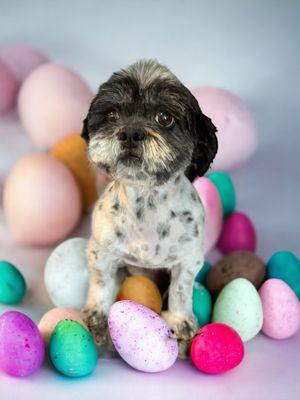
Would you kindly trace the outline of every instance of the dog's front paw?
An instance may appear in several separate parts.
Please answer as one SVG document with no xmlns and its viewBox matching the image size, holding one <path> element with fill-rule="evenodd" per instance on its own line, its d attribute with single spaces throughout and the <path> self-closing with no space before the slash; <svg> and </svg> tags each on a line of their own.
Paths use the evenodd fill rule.
<svg viewBox="0 0 300 400">
<path fill-rule="evenodd" d="M 83 319 L 85 323 L 92 335 L 97 345 L 101 345 L 106 342 L 107 338 L 107 316 L 102 312 L 96 309 L 84 309 L 81 314 Z"/>
</svg>

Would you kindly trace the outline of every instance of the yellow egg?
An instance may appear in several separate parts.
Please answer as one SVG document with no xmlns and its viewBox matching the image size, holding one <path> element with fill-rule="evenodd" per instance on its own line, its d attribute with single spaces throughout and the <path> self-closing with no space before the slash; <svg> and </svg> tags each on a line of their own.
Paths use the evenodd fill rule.
<svg viewBox="0 0 300 400">
<path fill-rule="evenodd" d="M 137 275 L 130 277 L 126 278 L 121 287 L 117 297 L 117 301 L 124 300 L 129 300 L 134 301 L 147 307 L 159 314 L 161 313 L 162 305 L 162 298 L 158 288 L 154 282 L 150 279 L 142 275 Z"/>
</svg>

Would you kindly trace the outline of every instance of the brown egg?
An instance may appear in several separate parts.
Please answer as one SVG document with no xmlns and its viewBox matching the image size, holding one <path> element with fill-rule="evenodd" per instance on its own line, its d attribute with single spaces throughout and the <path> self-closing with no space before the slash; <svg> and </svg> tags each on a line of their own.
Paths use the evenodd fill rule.
<svg viewBox="0 0 300 400">
<path fill-rule="evenodd" d="M 216 296 L 220 293 L 224 286 L 234 279 L 242 277 L 248 279 L 258 289 L 264 280 L 266 271 L 265 265 L 254 253 L 246 251 L 238 251 L 229 254 L 222 259 L 208 272 L 207 279 L 207 287 L 211 293 Z"/>
<path fill-rule="evenodd" d="M 96 185 L 96 179 L 94 173 L 89 165 L 86 153 L 87 149 L 86 143 L 82 137 L 78 134 L 73 134 L 63 138 L 63 139 L 58 142 L 50 152 L 50 154 L 61 161 L 71 170 L 81 190 L 82 196 L 83 210 L 86 211 L 91 207 L 98 197 Z"/>
<path fill-rule="evenodd" d="M 117 301 L 124 300 L 131 300 L 143 305 L 151 309 L 160 315 L 162 307 L 162 298 L 160 293 L 155 283 L 150 279 L 142 275 L 136 275 L 126 278 L 121 287 L 117 297 Z"/>
</svg>

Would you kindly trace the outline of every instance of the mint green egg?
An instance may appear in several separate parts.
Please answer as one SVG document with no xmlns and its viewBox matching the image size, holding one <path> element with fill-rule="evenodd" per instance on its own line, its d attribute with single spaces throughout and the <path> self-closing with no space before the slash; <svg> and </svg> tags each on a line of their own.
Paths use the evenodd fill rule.
<svg viewBox="0 0 300 400">
<path fill-rule="evenodd" d="M 196 276 L 195 281 L 203 284 L 206 285 L 207 275 L 209 271 L 212 267 L 213 266 L 209 263 L 205 261 L 202 267 L 199 271 Z"/>
<path fill-rule="evenodd" d="M 231 214 L 235 209 L 236 200 L 235 189 L 232 181 L 230 177 L 226 172 L 220 171 L 214 171 L 216 172 L 209 173 L 206 177 L 213 182 L 217 189 L 221 200 L 223 211 L 223 217 L 225 218 Z"/>
<path fill-rule="evenodd" d="M 10 263 L 6 261 L 0 261 L 0 303 L 9 304 L 16 304 L 20 302 L 23 298 L 26 292 L 26 283 L 24 278 L 19 270 L 15 266 Z"/>
<path fill-rule="evenodd" d="M 51 360 L 56 369 L 63 374 L 70 377 L 83 377 L 93 372 L 97 364 L 98 358 L 98 350 L 90 333 L 78 322 L 71 320 L 61 320 L 56 326 L 51 336 L 50 343 L 50 347 L 49 351 Z"/>
<path fill-rule="evenodd" d="M 210 321 L 212 309 L 212 303 L 211 296 L 208 290 L 199 282 L 195 282 L 193 289 L 193 312 L 197 319 L 199 326 L 201 327 L 209 323 Z"/>
</svg>

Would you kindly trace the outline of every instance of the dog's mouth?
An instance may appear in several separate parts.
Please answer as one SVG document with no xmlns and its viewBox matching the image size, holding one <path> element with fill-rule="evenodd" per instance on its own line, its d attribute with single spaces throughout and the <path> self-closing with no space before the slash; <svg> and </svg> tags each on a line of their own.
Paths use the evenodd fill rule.
<svg viewBox="0 0 300 400">
<path fill-rule="evenodd" d="M 130 151 L 123 153 L 119 155 L 117 162 L 121 162 L 126 164 L 128 163 L 135 162 L 139 162 L 141 159 L 137 154 L 131 151 Z"/>
</svg>

